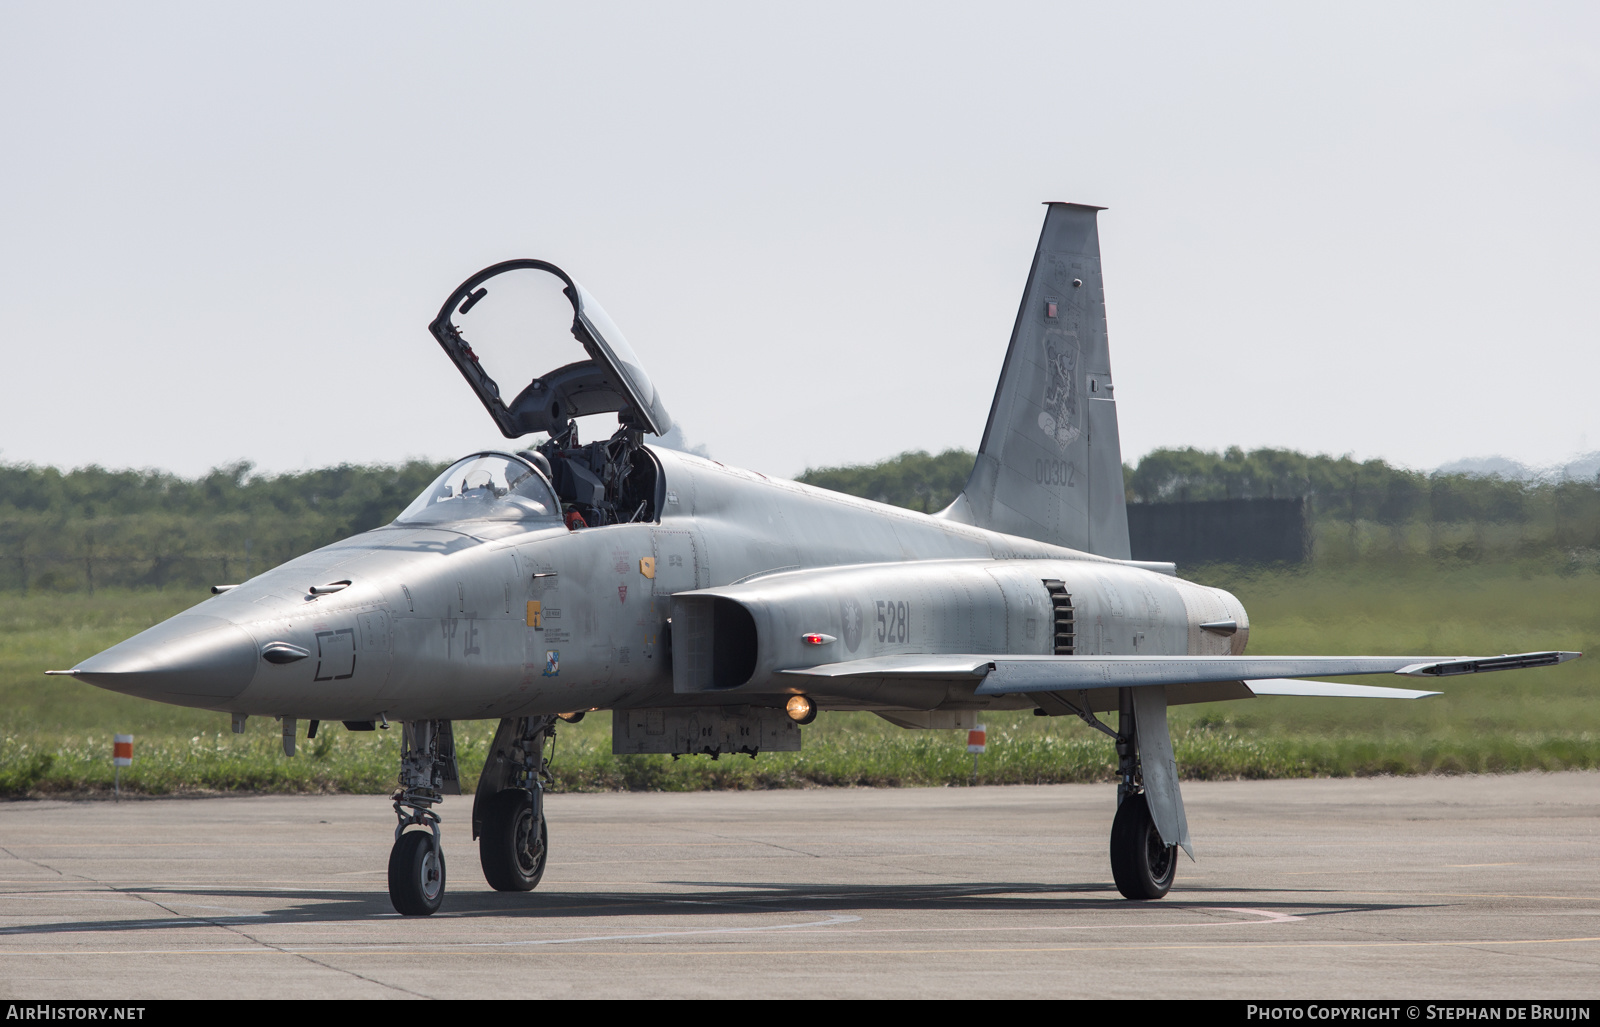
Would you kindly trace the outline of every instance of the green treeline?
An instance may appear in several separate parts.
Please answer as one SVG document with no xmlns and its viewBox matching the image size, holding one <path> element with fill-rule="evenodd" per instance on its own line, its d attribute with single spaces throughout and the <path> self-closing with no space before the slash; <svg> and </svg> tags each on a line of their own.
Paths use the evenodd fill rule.
<svg viewBox="0 0 1600 1027">
<path fill-rule="evenodd" d="M 964 489 L 975 460 L 974 452 L 958 449 L 950 449 L 933 456 L 924 451 L 910 451 L 873 464 L 815 468 L 809 468 L 795 479 L 803 483 L 879 502 L 928 513 L 937 512 L 949 504 Z"/>
<path fill-rule="evenodd" d="M 88 591 L 108 587 L 190 587 L 235 582 L 328 543 L 388 522 L 444 468 L 442 464 L 414 461 L 394 466 L 345 466 L 279 475 L 255 475 L 247 462 L 220 468 L 193 480 L 162 472 L 83 468 L 70 471 L 0 463 L 0 591 Z M 1600 565 L 1600 483 L 1593 479 L 1527 482 L 1491 476 L 1422 473 L 1385 463 L 1270 449 L 1209 452 L 1191 449 L 1158 449 L 1123 471 L 1129 502 L 1306 497 L 1312 514 L 1315 562 L 1328 565 L 1398 558 L 1467 561 L 1507 557 L 1554 556 L 1572 569 Z M 799 481 L 928 513 L 944 508 L 963 489 L 975 456 L 954 448 L 936 455 L 914 450 L 874 464 L 807 469 Z"/>
<path fill-rule="evenodd" d="M 1450 522 L 1480 520 L 1501 524 L 1526 518 L 1532 511 L 1529 501 L 1554 490 L 1571 498 L 1595 495 L 1595 481 L 1532 485 L 1495 476 L 1426 473 L 1395 467 L 1382 460 L 1356 461 L 1347 456 L 1308 455 L 1291 450 L 1263 449 L 1246 452 L 1235 446 L 1221 453 L 1192 449 L 1158 449 L 1123 471 L 1129 502 L 1164 502 L 1262 498 L 1311 498 L 1318 515 L 1348 521 L 1352 516 L 1385 524 L 1405 523 L 1420 518 Z"/>
<path fill-rule="evenodd" d="M 107 587 L 196 586 L 236 582 L 319 547 L 390 521 L 442 471 L 444 465 L 415 461 L 397 466 L 341 466 L 279 475 L 253 475 L 247 461 L 220 468 L 194 480 L 159 471 L 108 470 L 94 466 L 63 472 L 54 468 L 0 464 L 0 591 L 91 591 Z"/>
<path fill-rule="evenodd" d="M 1223 452 L 1167 448 L 1152 451 L 1135 465 L 1123 465 L 1128 502 L 1166 502 L 1264 498 L 1309 498 L 1316 518 L 1344 522 L 1365 521 L 1390 527 L 1414 522 L 1520 524 L 1548 521 L 1576 544 L 1593 544 L 1593 528 L 1600 513 L 1600 482 L 1594 479 L 1532 482 L 1464 473 L 1432 474 L 1393 466 L 1382 460 L 1357 461 L 1347 456 L 1309 455 L 1290 450 L 1262 449 L 1246 452 L 1235 446 Z M 934 456 L 915 450 L 873 464 L 807 469 L 798 481 L 912 509 L 937 511 L 952 501 L 965 485 L 976 456 L 970 451 L 952 449 Z"/>
<path fill-rule="evenodd" d="M 1189 449 L 1157 449 L 1123 472 L 1129 502 L 1158 502 L 1305 497 L 1308 502 L 1315 563 L 1327 565 L 1367 560 L 1419 559 L 1475 562 L 1487 558 L 1558 557 L 1568 569 L 1595 566 L 1600 544 L 1600 478 L 1526 481 L 1491 475 L 1422 472 L 1396 467 L 1381 460 L 1364 461 L 1278 449 L 1243 450 L 1235 446 L 1221 453 Z"/>
<path fill-rule="evenodd" d="M 1413 559 L 1456 560 L 1554 555 L 1573 567 L 1597 565 L 1600 553 L 1600 479 L 1526 482 L 1494 476 L 1418 472 L 1377 460 L 1365 461 L 1279 449 L 1243 450 L 1235 446 L 1223 452 L 1170 448 L 1154 450 L 1134 465 L 1124 465 L 1124 482 L 1129 503 L 1302 497 L 1308 500 L 1315 563 L 1330 565 L 1369 560 Z M 963 488 L 975 458 L 971 451 L 949 450 L 936 456 L 915 450 L 875 464 L 806 470 L 799 481 L 929 513 L 942 508 Z"/>
</svg>

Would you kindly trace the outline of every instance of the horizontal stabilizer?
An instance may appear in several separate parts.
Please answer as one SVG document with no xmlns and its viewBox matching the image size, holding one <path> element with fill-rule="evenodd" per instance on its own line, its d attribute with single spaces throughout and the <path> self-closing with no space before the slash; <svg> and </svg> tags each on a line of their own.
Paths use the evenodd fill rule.
<svg viewBox="0 0 1600 1027">
<path fill-rule="evenodd" d="M 1408 656 L 1037 656 L 1002 654 L 910 654 L 880 657 L 781 671 L 789 675 L 824 678 L 983 678 L 976 694 L 989 695 L 1237 681 L 1269 682 L 1278 679 L 1389 673 L 1430 677 L 1554 665 L 1578 657 L 1579 653 L 1543 652 L 1494 657 L 1445 658 Z M 1277 693 L 1270 694 L 1362 695 L 1354 691 Z M 1319 688 L 1338 689 L 1359 687 L 1316 683 Z M 1410 690 L 1374 689 L 1373 695 Z"/>
<path fill-rule="evenodd" d="M 1439 692 L 1398 688 L 1282 678 L 1247 680 L 1243 683 L 1256 695 L 1324 697 L 1412 699 L 1443 694 Z"/>
</svg>

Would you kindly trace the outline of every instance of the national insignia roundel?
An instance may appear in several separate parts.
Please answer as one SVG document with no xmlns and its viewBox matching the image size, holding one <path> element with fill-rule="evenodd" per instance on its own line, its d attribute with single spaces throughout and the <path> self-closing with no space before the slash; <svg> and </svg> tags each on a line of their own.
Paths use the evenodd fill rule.
<svg viewBox="0 0 1600 1027">
<path fill-rule="evenodd" d="M 847 649 L 852 653 L 856 652 L 860 644 L 862 636 L 863 618 L 860 604 L 854 599 L 846 599 L 841 606 L 842 632 Z"/>
</svg>

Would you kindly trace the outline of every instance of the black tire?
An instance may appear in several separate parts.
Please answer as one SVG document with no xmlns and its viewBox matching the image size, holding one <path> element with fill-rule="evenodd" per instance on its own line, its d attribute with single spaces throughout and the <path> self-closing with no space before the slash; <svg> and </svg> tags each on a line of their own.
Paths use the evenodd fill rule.
<svg viewBox="0 0 1600 1027">
<path fill-rule="evenodd" d="M 479 838 L 480 860 L 485 877 L 493 889 L 501 891 L 529 891 L 538 885 L 546 866 L 548 851 L 548 829 L 541 810 L 536 818 L 531 794 L 521 789 L 507 789 L 490 798 L 483 819 L 483 829 Z"/>
<path fill-rule="evenodd" d="M 400 835 L 392 849 L 388 867 L 388 882 L 391 901 L 396 911 L 407 916 L 426 916 L 435 913 L 440 907 L 445 888 L 446 877 L 444 856 L 430 831 L 410 831 Z"/>
<path fill-rule="evenodd" d="M 1146 797 L 1141 793 L 1126 798 L 1117 810 L 1111 833 L 1110 854 L 1113 874 L 1118 890 L 1124 897 L 1134 900 L 1152 900 L 1164 897 L 1172 886 L 1175 876 L 1177 846 L 1164 846 L 1150 814 Z"/>
</svg>

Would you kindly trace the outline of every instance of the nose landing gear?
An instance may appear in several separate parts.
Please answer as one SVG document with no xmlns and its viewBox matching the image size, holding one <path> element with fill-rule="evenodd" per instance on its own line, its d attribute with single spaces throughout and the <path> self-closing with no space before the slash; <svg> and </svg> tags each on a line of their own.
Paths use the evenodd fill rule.
<svg viewBox="0 0 1600 1027">
<path fill-rule="evenodd" d="M 461 793 L 450 721 L 409 721 L 402 724 L 400 786 L 392 796 L 398 821 L 388 866 L 388 884 L 391 901 L 396 911 L 407 916 L 429 916 L 439 909 L 445 889 L 446 871 L 440 836 L 440 817 L 430 808 L 447 794 Z"/>
</svg>

